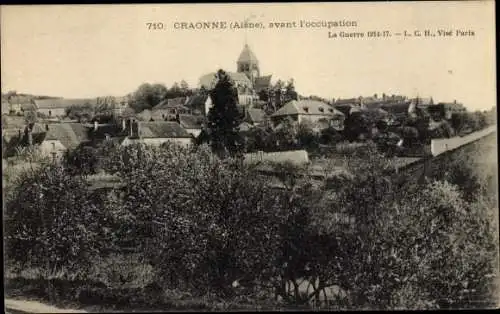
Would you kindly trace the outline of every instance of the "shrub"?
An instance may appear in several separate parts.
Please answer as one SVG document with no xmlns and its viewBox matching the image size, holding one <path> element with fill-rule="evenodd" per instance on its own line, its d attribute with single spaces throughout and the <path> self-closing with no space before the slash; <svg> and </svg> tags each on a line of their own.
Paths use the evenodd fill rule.
<svg viewBox="0 0 500 314">
<path fill-rule="evenodd" d="M 36 170 L 23 173 L 14 189 L 11 199 L 6 203 L 5 218 L 7 222 L 5 231 L 7 260 L 20 262 L 24 267 L 38 267 L 42 269 L 48 274 L 64 269 L 80 273 L 84 273 L 99 246 L 100 212 L 92 203 L 84 181 L 76 177 L 68 176 L 60 165 L 50 164 L 42 166 Z"/>
</svg>

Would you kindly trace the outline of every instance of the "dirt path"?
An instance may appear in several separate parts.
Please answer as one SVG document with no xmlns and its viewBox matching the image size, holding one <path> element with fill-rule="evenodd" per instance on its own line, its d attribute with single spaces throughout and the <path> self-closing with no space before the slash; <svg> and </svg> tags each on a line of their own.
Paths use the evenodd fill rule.
<svg viewBox="0 0 500 314">
<path fill-rule="evenodd" d="M 63 309 L 41 303 L 37 301 L 19 300 L 6 298 L 4 299 L 5 307 L 5 313 L 10 314 L 33 313 L 89 313 L 83 310 Z"/>
</svg>

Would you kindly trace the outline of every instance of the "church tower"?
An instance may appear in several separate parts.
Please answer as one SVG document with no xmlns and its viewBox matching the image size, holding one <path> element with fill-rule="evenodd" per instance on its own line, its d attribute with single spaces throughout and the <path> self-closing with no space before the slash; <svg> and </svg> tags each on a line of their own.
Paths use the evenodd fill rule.
<svg viewBox="0 0 500 314">
<path fill-rule="evenodd" d="M 249 48 L 248 44 L 245 45 L 237 61 L 237 72 L 241 73 L 245 73 L 252 83 L 255 84 L 255 79 L 260 76 L 260 71 L 258 61 L 254 53 Z"/>
</svg>

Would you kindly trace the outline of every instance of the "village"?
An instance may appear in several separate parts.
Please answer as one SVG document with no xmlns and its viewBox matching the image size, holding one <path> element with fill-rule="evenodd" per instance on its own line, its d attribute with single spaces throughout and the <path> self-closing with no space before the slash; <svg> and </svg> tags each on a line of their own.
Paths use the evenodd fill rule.
<svg viewBox="0 0 500 314">
<path fill-rule="evenodd" d="M 11 92 L 2 93 L 2 153 L 8 284 L 11 295 L 34 296 L 49 303 L 68 302 L 74 307 L 100 306 L 99 310 L 156 309 L 226 309 L 427 309 L 490 306 L 495 254 L 489 212 L 497 200 L 492 191 L 496 174 L 491 163 L 496 131 L 496 105 L 489 110 L 470 111 L 458 100 L 438 100 L 431 97 L 379 94 L 329 99 L 314 95 L 304 96 L 295 88 L 294 79 L 273 81 L 273 75 L 261 73 L 259 61 L 247 43 L 236 60 L 235 72 L 221 69 L 200 76 L 198 85 L 192 89 L 184 80 L 170 86 L 144 83 L 128 95 L 76 99 Z M 469 281 L 453 273 L 455 264 L 460 264 Z M 454 290 L 435 290 L 434 286 L 445 284 Z M 419 294 L 410 289 L 433 291 Z"/>
<path fill-rule="evenodd" d="M 228 72 L 237 90 L 241 124 L 238 130 L 247 137 L 246 153 L 304 149 L 315 152 L 339 143 L 360 143 L 370 139 L 377 141 L 388 150 L 402 156 L 415 154 L 415 147 L 434 138 L 447 138 L 472 132 L 491 124 L 492 112 L 468 112 L 463 104 L 454 100 L 447 102 L 437 102 L 431 97 L 410 98 L 400 95 L 385 95 L 360 96 L 347 99 L 326 99 L 315 96 L 303 97 L 296 91 L 292 80 L 286 83 L 279 80 L 273 85 L 271 81 L 273 75 L 261 75 L 258 59 L 247 44 L 236 61 L 236 72 Z M 72 99 L 16 94 L 2 94 L 2 131 L 4 159 L 12 158 L 24 147 L 35 146 L 40 154 L 58 159 L 67 151 L 83 145 L 94 145 L 107 139 L 125 145 L 141 142 L 147 144 L 160 145 L 168 141 L 191 146 L 207 126 L 207 116 L 212 105 L 208 91 L 216 85 L 215 73 L 209 73 L 200 77 L 199 87 L 192 89 L 185 83 L 175 84 L 170 90 L 145 84 L 134 93 L 121 97 L 106 96 L 89 99 Z M 424 155 L 426 151 L 420 147 L 417 154 Z"/>
</svg>

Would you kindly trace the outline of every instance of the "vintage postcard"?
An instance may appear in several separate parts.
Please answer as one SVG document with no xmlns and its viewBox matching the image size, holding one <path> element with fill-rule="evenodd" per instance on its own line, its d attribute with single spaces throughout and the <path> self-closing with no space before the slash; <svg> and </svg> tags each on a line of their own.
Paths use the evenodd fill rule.
<svg viewBox="0 0 500 314">
<path fill-rule="evenodd" d="M 132 311 L 383 310 L 477 309 L 498 308 L 499 284 L 498 196 L 495 1 L 402 2 L 67 5 L 5 5 L 0 7 L 2 143 L 5 300 L 7 313 Z"/>
</svg>

